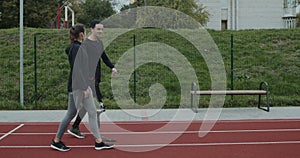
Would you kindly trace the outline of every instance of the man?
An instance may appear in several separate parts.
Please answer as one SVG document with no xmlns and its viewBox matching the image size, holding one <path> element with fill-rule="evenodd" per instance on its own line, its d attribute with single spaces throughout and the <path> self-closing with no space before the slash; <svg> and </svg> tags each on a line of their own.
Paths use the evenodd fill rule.
<svg viewBox="0 0 300 158">
<path fill-rule="evenodd" d="M 101 109 L 97 111 L 97 119 L 99 123 L 99 118 L 101 113 L 105 111 L 105 105 L 104 105 L 102 100 L 102 96 L 99 85 L 101 81 L 101 60 L 99 60 L 96 70 L 95 75 L 95 91 L 97 100 L 99 104 L 99 109 Z M 82 120 L 78 113 L 75 121 L 72 126 L 68 131 L 70 134 L 78 138 L 85 138 L 85 136 L 84 134 L 80 132 L 79 125 Z M 117 72 L 117 70 L 111 62 L 105 52 L 102 53 L 101 58 L 106 65 L 107 66 L 112 69 L 112 73 L 114 76 Z M 113 141 L 115 140 L 103 137 L 101 137 L 105 139 L 105 141 Z"/>
<path fill-rule="evenodd" d="M 105 105 L 103 104 L 101 90 L 100 92 L 99 84 L 101 80 L 101 61 L 99 58 L 97 65 L 95 73 L 95 77 L 91 79 L 90 87 L 92 88 L 93 92 L 93 94 L 96 94 L 97 101 L 99 102 L 99 109 L 101 109 L 97 111 L 97 118 L 98 126 L 100 126 L 99 121 L 100 114 L 105 111 Z M 99 44 L 103 44 L 101 43 L 103 42 L 99 43 L 100 39 L 101 34 L 102 35 L 104 27 L 103 26 L 99 20 L 95 20 L 90 23 L 90 25 L 91 33 L 86 40 L 86 42 L 88 42 L 95 47 L 99 46 Z M 79 125 L 84 115 L 81 114 L 84 112 L 79 112 L 77 116 L 75 121 L 72 126 L 68 131 L 70 134 L 78 138 L 85 138 L 85 135 L 80 132 Z M 112 73 L 114 76 L 117 72 L 117 70 L 111 62 L 106 54 L 104 50 L 95 50 L 99 52 L 103 51 L 101 58 L 106 65 L 107 66 L 112 69 Z M 105 141 L 106 141 L 112 142 L 116 140 L 110 138 L 102 137 Z"/>
</svg>

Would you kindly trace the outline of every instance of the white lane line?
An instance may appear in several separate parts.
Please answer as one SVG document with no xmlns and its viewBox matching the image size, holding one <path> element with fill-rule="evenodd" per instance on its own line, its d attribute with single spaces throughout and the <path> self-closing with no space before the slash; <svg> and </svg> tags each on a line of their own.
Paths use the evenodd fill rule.
<svg viewBox="0 0 300 158">
<path fill-rule="evenodd" d="M 219 133 L 240 133 L 259 132 L 298 132 L 300 131 L 300 127 L 299 129 L 272 129 L 254 130 L 221 130 L 203 131 L 159 131 L 141 132 L 133 132 L 129 131 L 127 132 L 101 132 L 101 134 L 116 135 L 126 135 L 145 134 L 195 134 L 200 132 Z M 11 135 L 54 135 L 57 133 L 11 133 Z M 83 132 L 83 134 L 90 135 L 88 134 L 92 134 L 88 132 Z M 4 134 L 5 133 L 0 133 L 0 134 Z M 64 133 L 67 134 L 69 133 Z"/>
<path fill-rule="evenodd" d="M 101 132 L 101 134 L 105 134 L 118 135 L 122 134 L 126 135 L 141 134 L 194 134 L 203 132 L 214 133 L 241 133 L 258 132 L 296 132 L 300 131 L 300 129 L 265 129 L 263 130 L 221 130 L 203 131 L 159 131 L 141 132 L 106 132 Z M 84 133 L 87 134 L 92 134 L 90 133 Z"/>
<path fill-rule="evenodd" d="M 223 124 L 221 123 L 272 123 L 291 122 L 300 122 L 300 119 L 283 119 L 277 118 L 279 119 L 254 119 L 236 120 L 157 120 L 152 120 L 142 121 L 144 120 L 131 121 L 125 122 L 127 121 L 105 121 L 101 122 L 101 124 L 106 125 L 116 125 L 114 124 L 121 125 L 131 125 L 148 124 L 162 124 L 160 123 L 167 124 L 188 124 L 186 123 L 196 124 L 200 123 L 207 122 L 217 121 L 217 125 L 219 123 Z M 88 122 L 84 122 L 82 123 L 88 124 Z"/>
<path fill-rule="evenodd" d="M 23 124 L 21 124 L 15 128 L 7 133 L 5 133 L 1 138 L 0 136 L 0 141 L 6 137 L 11 134 L 15 131 L 22 127 L 23 126 L 25 125 Z"/>
<path fill-rule="evenodd" d="M 300 144 L 300 141 L 279 141 L 277 142 L 231 142 L 225 143 L 227 142 L 211 143 L 201 143 L 183 144 L 151 144 L 133 145 L 116 145 L 116 147 L 135 147 L 133 148 L 142 147 L 155 147 L 159 146 L 176 147 L 183 147 L 200 146 L 221 146 L 238 145 L 267 145 L 284 144 Z"/>
<path fill-rule="evenodd" d="M 300 144 L 300 141 L 278 141 L 276 142 L 231 142 L 225 143 L 227 142 L 205 143 L 201 143 L 183 144 L 129 144 L 117 145 L 114 147 L 119 148 L 129 148 L 148 147 L 188 147 L 207 146 L 220 146 L 239 145 L 274 145 L 279 144 L 277 145 L 284 144 Z M 4 148 L 14 149 L 23 148 L 21 149 L 28 148 L 50 148 L 50 144 L 49 146 L 0 146 L 0 149 L 6 149 Z M 92 148 L 95 146 L 89 145 L 80 145 L 78 146 L 70 146 L 68 147 L 75 148 Z"/>
</svg>

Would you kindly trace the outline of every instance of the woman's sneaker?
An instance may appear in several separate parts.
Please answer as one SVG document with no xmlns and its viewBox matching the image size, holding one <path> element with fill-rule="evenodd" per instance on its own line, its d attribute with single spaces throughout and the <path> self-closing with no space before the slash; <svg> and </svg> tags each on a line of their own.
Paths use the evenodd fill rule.
<svg viewBox="0 0 300 158">
<path fill-rule="evenodd" d="M 79 128 L 75 128 L 71 127 L 68 131 L 68 133 L 78 138 L 82 138 L 80 139 L 85 138 L 85 135 L 80 132 Z"/>
<path fill-rule="evenodd" d="M 56 142 L 53 140 L 52 139 L 52 143 L 50 147 L 53 149 L 55 149 L 59 151 L 68 151 L 71 149 L 65 145 L 62 141 Z"/>
<path fill-rule="evenodd" d="M 95 143 L 95 149 L 98 150 L 106 149 L 110 149 L 114 147 L 114 144 L 107 144 L 103 142 L 99 143 Z"/>
</svg>

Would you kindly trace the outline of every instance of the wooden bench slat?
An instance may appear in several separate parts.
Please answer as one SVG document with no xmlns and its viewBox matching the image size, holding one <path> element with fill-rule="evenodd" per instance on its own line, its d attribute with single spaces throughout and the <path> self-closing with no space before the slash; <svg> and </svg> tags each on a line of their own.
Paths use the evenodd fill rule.
<svg viewBox="0 0 300 158">
<path fill-rule="evenodd" d="M 191 109 L 195 112 L 197 113 L 198 111 L 199 102 L 198 104 L 196 99 L 196 102 L 195 100 L 196 98 L 199 99 L 199 98 L 195 97 L 195 95 L 228 95 L 226 94 L 233 95 L 258 95 L 258 108 L 268 112 L 270 111 L 270 97 L 269 86 L 267 82 L 261 82 L 259 88 L 259 90 L 197 90 L 197 85 L 194 81 L 192 84 L 192 85 L 190 93 L 191 93 Z M 266 103 L 267 107 L 266 108 L 262 108 L 261 105 L 261 95 L 266 95 Z"/>
<path fill-rule="evenodd" d="M 203 91 L 191 91 L 191 94 L 204 95 L 223 95 L 228 94 L 245 95 L 252 95 L 267 94 L 267 91 L 265 90 L 205 90 Z"/>
</svg>

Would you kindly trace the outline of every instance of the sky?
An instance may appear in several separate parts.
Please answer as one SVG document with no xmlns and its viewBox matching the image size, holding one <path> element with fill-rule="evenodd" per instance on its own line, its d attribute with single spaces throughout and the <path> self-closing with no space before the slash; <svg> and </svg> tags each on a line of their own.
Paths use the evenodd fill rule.
<svg viewBox="0 0 300 158">
<path fill-rule="evenodd" d="M 131 0 L 113 0 L 118 4 L 114 7 L 117 7 L 114 9 L 119 10 L 120 10 L 123 5 L 128 5 L 130 1 Z"/>
</svg>

